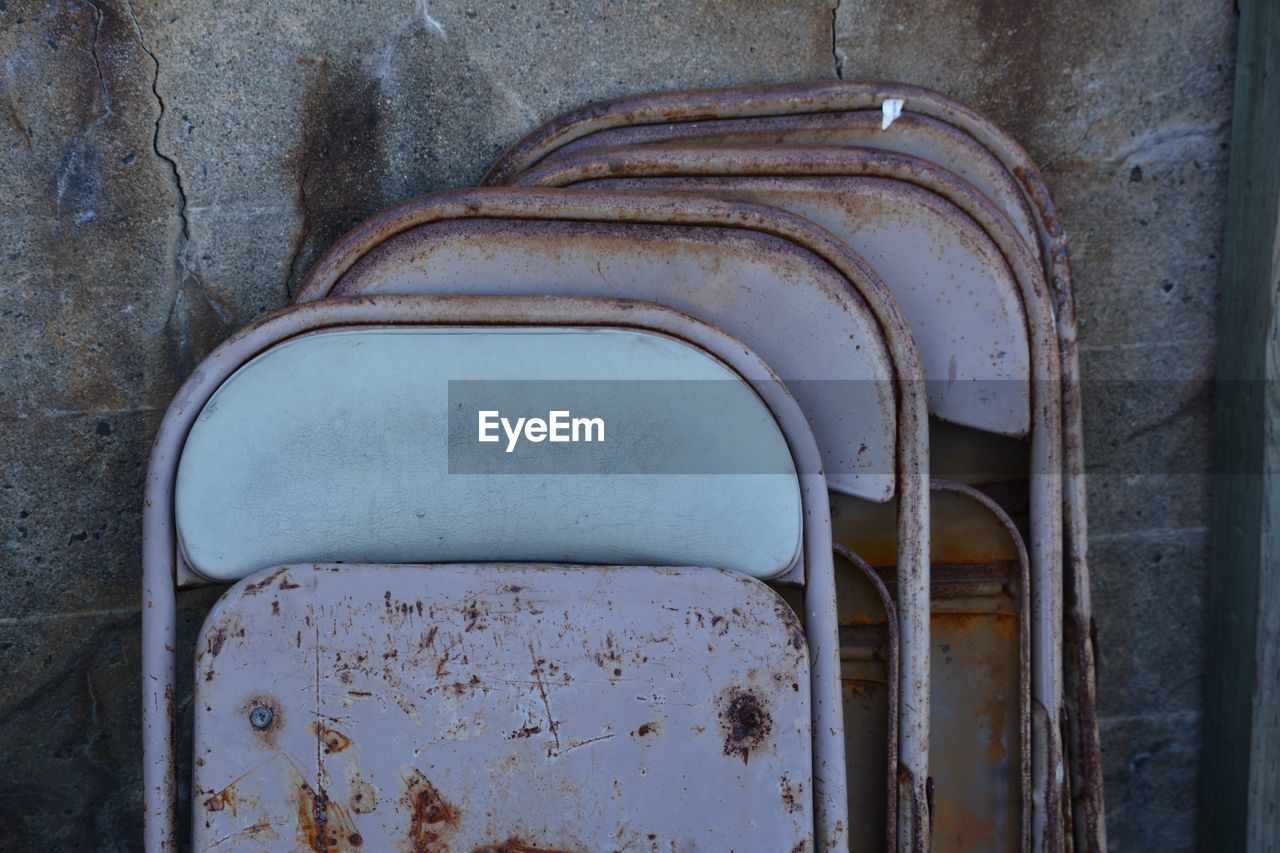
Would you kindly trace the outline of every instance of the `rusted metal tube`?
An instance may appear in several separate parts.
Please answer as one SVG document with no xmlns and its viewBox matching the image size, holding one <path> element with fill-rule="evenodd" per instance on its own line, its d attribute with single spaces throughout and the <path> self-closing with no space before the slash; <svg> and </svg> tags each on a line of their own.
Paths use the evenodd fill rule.
<svg viewBox="0 0 1280 853">
<path fill-rule="evenodd" d="M 167 440 L 162 427 L 152 451 L 146 484 L 143 518 L 142 652 L 144 845 L 147 851 L 176 851 L 175 696 L 176 601 L 174 579 L 175 547 L 168 524 L 176 466 L 177 449 Z"/>
<path fill-rule="evenodd" d="M 888 652 L 886 664 L 888 688 L 887 693 L 888 741 L 886 746 L 887 758 L 885 833 L 886 849 L 892 853 L 896 846 L 897 783 L 897 770 L 898 670 L 899 646 L 896 606 L 891 595 L 879 575 L 867 561 L 847 547 L 835 544 L 834 552 L 855 566 L 874 588 L 886 613 L 887 639 Z"/>
</svg>

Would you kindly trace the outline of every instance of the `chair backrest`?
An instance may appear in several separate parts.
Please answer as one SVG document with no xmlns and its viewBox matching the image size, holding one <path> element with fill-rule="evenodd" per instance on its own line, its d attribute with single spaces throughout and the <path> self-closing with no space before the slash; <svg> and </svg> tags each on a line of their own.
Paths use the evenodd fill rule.
<svg viewBox="0 0 1280 853">
<path fill-rule="evenodd" d="M 801 562 L 800 493 L 787 444 L 764 404 L 740 378 L 704 352 L 668 336 L 628 329 L 435 327 L 326 330 L 286 341 L 256 356 L 219 387 L 190 431 L 178 469 L 174 509 L 179 541 L 188 566 L 208 579 L 234 580 L 266 566 L 313 561 L 408 563 L 526 561 L 652 565 L 716 565 L 764 579 L 787 575 Z M 542 420 L 530 437 L 520 421 Z"/>
<path fill-rule="evenodd" d="M 1031 773 L 1031 576 L 1027 551 L 1018 528 L 1003 509 L 984 493 L 962 484 L 934 479 L 931 528 L 933 566 L 931 596 L 931 641 L 946 654 L 934 658 L 930 769 L 934 784 L 934 850 L 1029 849 L 1033 797 Z M 836 495 L 833 502 L 833 537 L 841 554 L 854 563 L 853 571 L 837 561 L 838 614 L 841 623 L 846 732 L 883 731 L 886 712 L 891 713 L 895 697 L 882 695 L 879 667 L 891 661 L 880 651 L 885 608 L 864 576 L 881 573 L 891 581 L 895 557 L 893 543 L 882 531 L 892 524 L 892 506 L 855 505 L 850 499 Z M 851 766 L 877 766 L 884 757 L 866 748 L 871 739 L 846 738 L 847 759 Z M 869 801 L 878 792 L 861 779 L 850 778 L 851 813 L 857 813 L 857 796 Z"/>
<path fill-rule="evenodd" d="M 936 185 L 963 194 L 959 181 L 920 161 L 902 162 L 910 158 L 862 158 L 854 167 L 841 167 L 841 150 L 797 148 L 780 155 L 776 149 L 650 145 L 604 150 L 587 148 L 556 156 L 514 179 L 519 186 L 552 186 L 590 189 L 695 192 L 777 206 L 807 218 L 828 230 L 868 261 L 884 280 L 913 329 L 928 384 L 929 410 L 936 418 L 1002 435 L 1025 436 L 1031 427 L 1032 336 L 1054 356 L 1052 314 L 1040 276 L 1031 268 L 1029 281 L 1021 280 L 995 240 L 957 204 L 937 191 L 899 179 L 901 174 L 933 171 Z M 1024 301 L 1033 302 L 1031 313 L 1024 308 Z M 1037 325 L 1029 330 L 1028 313 Z"/>
<path fill-rule="evenodd" d="M 1062 229 L 1038 171 L 1022 149 L 988 119 L 941 94 L 915 86 L 885 82 L 827 81 L 812 83 L 766 85 L 645 94 L 587 105 L 559 115 L 532 131 L 503 154 L 485 176 L 481 184 L 495 186 L 510 183 L 516 175 L 562 152 L 580 147 L 668 141 L 679 138 L 749 144 L 856 145 L 898 151 L 928 160 L 961 176 L 999 204 L 1031 244 L 1039 244 L 1044 251 L 1046 268 L 1058 261 L 1050 259 L 1050 244 Z M 902 109 L 888 125 L 881 108 L 890 100 L 900 101 Z"/>
<path fill-rule="evenodd" d="M 478 338 L 517 337 L 510 328 L 516 316 L 531 328 L 520 345 L 535 346 L 573 327 L 571 343 L 597 347 L 607 362 L 612 347 L 653 349 L 649 371 L 668 359 L 701 381 L 750 386 L 725 397 L 740 415 L 759 424 L 751 429 L 769 453 L 779 452 L 781 435 L 790 459 L 775 459 L 783 469 L 760 474 L 792 485 L 772 493 L 782 511 L 779 544 L 794 532 L 793 497 L 798 483 L 805 563 L 799 577 L 805 588 L 805 634 L 809 650 L 812 781 L 815 844 L 835 849 L 842 845 L 847 824 L 840 714 L 838 647 L 826 488 L 817 447 L 798 406 L 760 359 L 728 335 L 668 309 L 641 303 L 599 299 L 444 298 L 387 296 L 329 300 L 286 310 L 232 337 L 209 356 L 180 390 L 162 422 L 149 469 L 144 524 L 143 686 L 144 698 L 144 774 L 148 849 L 173 846 L 175 790 L 173 744 L 176 612 L 174 598 L 180 532 L 188 552 L 219 541 L 190 517 L 175 524 L 175 508 L 184 491 L 199 485 L 188 477 L 220 477 L 214 467 L 182 469 L 189 440 L 194 454 L 210 459 L 217 454 L 199 433 L 208 428 L 225 435 L 236 431 L 218 429 L 220 404 L 208 405 L 223 390 L 232 422 L 266 431 L 254 437 L 271 442 L 281 438 L 280 420 L 260 413 L 274 404 L 325 407 L 323 399 L 301 397 L 290 403 L 289 373 L 309 370 L 313 363 L 347 382 L 369 384 L 368 370 L 346 371 L 333 357 L 254 361 L 261 354 L 296 352 L 305 356 L 308 346 L 332 347 L 359 361 L 351 352 L 366 347 L 376 351 L 399 334 L 397 344 L 426 347 L 467 337 L 456 332 L 465 327 Z M 410 381 L 375 399 L 394 407 L 415 396 Z M 636 527 L 648 526 L 648 508 L 636 505 L 629 516 L 614 515 L 611 521 Z M 394 418 L 365 420 L 365 439 L 374 440 L 389 426 L 406 426 Z M 279 447 L 286 454 L 307 456 L 317 449 L 294 446 Z M 280 395 L 273 401 L 254 395 L 254 384 Z M 789 558 L 781 543 L 773 552 L 780 565 Z M 748 713 L 744 729 L 751 729 L 762 718 Z M 312 785 L 312 799 L 324 802 L 324 790 Z M 255 577 L 236 587 L 243 593 L 258 581 Z M 316 749 L 325 749 L 324 738 L 313 732 Z M 244 697 L 246 714 L 251 714 L 253 697 Z M 295 793 L 305 800 L 306 789 L 297 785 Z M 687 505 L 696 513 L 699 502 L 691 498 Z M 306 427 L 322 429 L 321 418 Z M 473 522 L 484 525 L 491 513 Z M 309 510 L 295 506 L 299 518 Z"/>
</svg>

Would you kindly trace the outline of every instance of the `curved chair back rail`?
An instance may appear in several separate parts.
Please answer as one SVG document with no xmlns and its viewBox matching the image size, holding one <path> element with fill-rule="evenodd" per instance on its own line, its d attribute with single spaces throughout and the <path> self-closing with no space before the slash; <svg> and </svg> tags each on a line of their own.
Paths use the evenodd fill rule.
<svg viewBox="0 0 1280 853">
<path fill-rule="evenodd" d="M 630 191 L 679 191 L 721 196 L 777 206 L 812 219 L 869 261 L 881 275 L 913 327 L 924 367 L 932 415 L 986 431 L 1014 434 L 1030 431 L 1032 592 L 1036 658 L 1031 669 L 1036 700 L 1042 708 L 1057 708 L 1061 696 L 1062 490 L 1061 378 L 1052 307 L 1039 267 L 1009 223 L 975 188 L 933 164 L 906 155 L 870 150 L 793 147 L 762 148 L 656 144 L 609 148 L 565 148 L 512 180 L 518 185 Z M 1058 803 L 1062 794 L 1056 771 L 1062 747 L 1054 714 L 1034 732 L 1044 760 L 1035 777 L 1036 801 Z M 1012 355 L 1009 364 L 992 356 L 997 353 Z"/>
<path fill-rule="evenodd" d="M 586 151 L 623 146 L 685 144 L 718 149 L 732 147 L 785 149 L 795 147 L 826 146 L 855 147 L 911 156 L 932 163 L 943 164 L 963 181 L 979 189 L 1009 218 L 1018 234 L 1030 247 L 1038 244 L 1034 216 L 1016 180 L 990 151 L 969 135 L 941 121 L 917 113 L 905 112 L 885 130 L 880 109 L 842 112 L 772 116 L 617 127 L 581 137 L 556 150 L 531 167 L 528 171 L 551 168 Z M 523 185 L 523 172 L 508 178 L 504 184 Z"/>
<path fill-rule="evenodd" d="M 760 578 L 779 578 L 799 568 L 803 525 L 796 474 L 785 439 L 761 400 L 725 366 L 702 351 L 665 335 L 624 329 L 431 327 L 325 330 L 291 339 L 259 354 L 218 387 L 187 436 L 177 474 L 174 517 L 186 565 L 209 579 L 232 581 L 269 566 L 300 562 L 417 563 L 528 561 L 639 565 L 715 565 Z M 531 436 L 511 428 L 522 417 L 540 417 L 545 425 Z M 488 424 L 481 444 L 480 418 Z"/>
<path fill-rule="evenodd" d="M 887 130 L 913 114 L 964 133 L 983 146 L 1018 183 L 1025 203 L 1036 215 L 1034 223 L 1043 244 L 1062 230 L 1042 177 L 1021 146 L 983 115 L 935 91 L 916 86 L 883 81 L 818 81 L 641 94 L 593 103 L 560 114 L 529 133 L 504 153 L 481 181 L 484 186 L 508 184 L 514 176 L 585 137 L 623 128 L 752 119 L 769 120 L 789 116 L 811 119 L 816 115 L 870 112 L 878 116 L 886 100 L 901 100 L 903 109 Z M 998 202 L 1004 194 L 979 183 L 983 171 L 973 171 L 967 178 Z M 954 152 L 964 159 L 981 162 L 972 149 L 953 142 Z M 834 122 L 833 129 L 847 127 L 860 134 L 861 120 Z M 725 128 L 729 136 L 741 132 L 745 124 Z M 1016 222 L 1017 211 L 1007 211 Z M 669 141 L 658 134 L 653 140 Z M 937 143 L 935 151 L 946 147 Z M 938 164 L 951 169 L 946 161 Z M 714 136 L 714 130 L 702 138 Z"/>
<path fill-rule="evenodd" d="M 1088 560 L 1087 521 L 1077 324 L 1066 233 L 1041 173 L 1026 151 L 1007 133 L 983 115 L 933 90 L 888 81 L 822 81 L 807 83 L 692 90 L 625 97 L 586 105 L 555 117 L 525 136 L 503 155 L 483 178 L 486 185 L 499 185 L 579 139 L 617 128 L 738 119 L 799 116 L 807 120 L 819 115 L 872 111 L 872 123 L 887 100 L 901 100 L 903 110 L 887 131 L 900 130 L 895 147 L 909 151 L 920 140 L 930 143 L 928 159 L 953 172 L 961 173 L 1001 206 L 1015 223 L 1022 219 L 1019 208 L 1030 209 L 1043 267 L 1054 294 L 1062 376 L 1061 400 L 1064 442 L 1066 540 L 1065 618 L 1067 689 L 1064 698 L 1068 713 L 1071 760 L 1074 842 L 1078 850 L 1106 849 L 1101 759 L 1096 718 L 1096 689 Z M 987 167 L 972 170 L 968 164 L 980 162 L 969 145 L 944 144 L 949 136 L 918 132 L 927 122 L 909 121 L 916 116 L 943 124 L 975 140 L 1003 166 L 1005 178 Z M 1011 176 L 1022 194 L 1022 204 L 1008 200 L 1007 179 Z"/>
<path fill-rule="evenodd" d="M 898 688 L 899 648 L 896 605 L 892 595 L 874 567 L 851 549 L 836 542 L 834 548 L 836 556 L 852 565 L 874 593 L 875 599 L 883 613 L 885 621 L 884 651 L 885 693 L 884 723 L 886 748 L 884 753 L 885 785 L 885 848 L 892 853 L 896 848 L 896 831 L 897 797 L 899 692 Z M 857 757 L 849 755 L 855 743 L 861 740 L 849 735 L 851 719 L 862 709 L 845 702 L 846 761 L 857 762 Z M 861 799 L 855 792 L 856 780 L 850 778 L 849 783 L 849 796 L 851 821 L 855 817 L 854 803 Z M 861 827 L 851 824 L 851 849 L 865 849 L 858 842 Z M 842 688 L 847 681 L 843 669 L 845 650 L 842 637 Z M 853 692 L 865 695 L 869 691 L 855 682 Z M 867 832 L 866 849 L 871 849 L 871 833 Z M 857 720 L 867 728 L 874 728 L 874 724 L 868 726 L 865 719 Z M 865 787 L 870 792 L 871 783 Z"/>
<path fill-rule="evenodd" d="M 303 303 L 350 290 L 379 292 L 600 293 L 658 300 L 717 324 L 758 350 L 794 389 L 822 442 L 830 482 L 836 490 L 887 498 L 896 484 L 900 509 L 899 544 L 901 563 L 913 570 L 901 575 L 899 594 L 903 659 L 901 692 L 911 713 L 900 716 L 900 749 L 907 791 L 899 800 L 904 840 L 926 843 L 925 796 L 928 697 L 911 678 L 927 656 L 927 547 L 919 527 L 928 516 L 927 467 L 927 410 L 919 358 L 904 317 L 878 277 L 855 252 L 809 221 L 772 207 L 705 197 L 573 190 L 484 189 L 428 195 L 374 216 L 339 240 L 308 274 L 294 299 Z M 865 399 L 867 382 L 855 379 L 834 389 L 825 381 L 844 370 L 861 377 L 882 347 L 887 353 L 897 394 L 895 423 L 866 402 L 832 416 L 831 398 Z M 727 272 L 755 255 L 776 273 L 756 276 L 753 288 Z M 896 433 L 896 459 L 885 463 L 874 436 Z M 597 261 L 600 252 L 617 252 L 620 245 L 627 249 L 608 270 Z M 868 339 L 858 306 L 865 306 L 879 329 Z M 704 263 L 688 246 L 711 247 L 713 263 Z M 847 475 L 850 457 L 830 449 L 855 447 L 853 476 Z M 511 263 L 535 251 L 538 264 Z M 778 267 L 786 259 L 777 250 L 805 263 Z M 695 263 L 696 276 L 681 271 L 687 262 Z M 822 355 L 830 345 L 844 355 Z M 876 434 L 867 429 L 877 422 L 885 426 Z M 664 268 L 650 256 L 670 261 Z M 834 271 L 842 281 L 824 278 Z"/>
<path fill-rule="evenodd" d="M 150 850 L 174 850 L 176 781 L 174 756 L 175 646 L 175 579 L 178 543 L 173 520 L 175 489 L 182 446 L 209 400 L 222 384 L 255 356 L 277 344 L 318 330 L 371 326 L 598 326 L 644 330 L 674 337 L 714 355 L 751 386 L 782 429 L 799 475 L 804 527 L 806 633 L 810 647 L 815 833 L 818 849 L 844 849 L 847 822 L 835 596 L 827 489 L 818 451 L 802 411 L 766 366 L 741 344 L 714 328 L 661 306 L 610 299 L 384 296 L 334 299 L 287 309 L 248 327 L 219 346 L 183 384 L 161 422 L 148 469 L 144 512 L 143 595 L 144 805 L 146 848 Z M 908 673 L 913 684 L 928 695 L 927 647 L 922 670 Z M 904 660 L 904 670 L 919 662 Z"/>
</svg>

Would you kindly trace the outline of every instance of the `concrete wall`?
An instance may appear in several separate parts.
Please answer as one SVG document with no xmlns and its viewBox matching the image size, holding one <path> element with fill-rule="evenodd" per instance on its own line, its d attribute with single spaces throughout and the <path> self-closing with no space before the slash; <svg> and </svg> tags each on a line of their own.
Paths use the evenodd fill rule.
<svg viewBox="0 0 1280 853">
<path fill-rule="evenodd" d="M 192 4 L 110 0 L 95 3 L 0 1 L 0 515 L 0 849 L 133 849 L 139 844 L 138 599 L 141 490 L 150 438 L 177 383 L 229 330 L 281 305 L 312 260 L 347 227 L 388 204 L 424 192 L 474 183 L 502 149 L 544 118 L 588 100 L 643 90 L 759 81 L 875 77 L 925 84 L 966 100 L 1011 129 L 1042 164 L 1072 236 L 1086 375 L 1092 540 L 1101 658 L 1102 719 L 1113 850 L 1188 850 L 1195 824 L 1208 482 L 1209 379 L 1214 355 L 1214 303 L 1224 195 L 1235 22 L 1230 0 L 1052 3 L 1039 0 L 802 3 L 390 2 L 376 6 L 334 2 Z M 207 591 L 183 598 L 184 629 L 189 637 L 212 598 Z"/>
</svg>

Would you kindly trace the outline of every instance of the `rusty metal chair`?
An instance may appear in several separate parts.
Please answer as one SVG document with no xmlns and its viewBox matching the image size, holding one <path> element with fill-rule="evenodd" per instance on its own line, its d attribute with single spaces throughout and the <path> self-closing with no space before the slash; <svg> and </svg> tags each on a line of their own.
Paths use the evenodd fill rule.
<svg viewBox="0 0 1280 853">
<path fill-rule="evenodd" d="M 1046 655 L 1055 642 L 1048 630 L 1060 602 L 1062 503 L 1059 476 L 1062 441 L 1057 394 L 1060 382 L 1051 303 L 1038 266 L 1009 221 L 970 185 L 932 164 L 905 155 L 874 150 L 780 146 L 768 148 L 673 142 L 599 149 L 583 145 L 559 153 L 512 179 L 513 185 L 632 191 L 692 192 L 775 205 L 819 223 L 871 263 L 894 294 L 913 331 L 923 362 L 935 436 L 963 427 L 973 431 L 960 453 L 947 453 L 957 442 L 936 438 L 932 458 L 934 471 L 963 468 L 983 434 L 991 434 L 984 456 L 1023 455 L 1021 479 L 1030 472 L 1030 521 L 1033 545 L 1031 587 L 1040 611 L 1037 657 L 1030 670 L 1053 670 L 1057 663 Z M 992 753 L 980 773 L 935 773 L 935 802 L 945 805 L 935 816 L 935 847 L 1020 849 L 1028 844 L 1021 831 L 1035 799 L 1043 810 L 1053 784 L 1042 777 L 1024 802 L 1008 807 L 1003 792 L 1021 790 L 1023 754 L 1032 747 L 1013 738 L 1008 753 Z M 975 692 L 952 693 L 969 707 L 933 706 L 935 718 L 978 720 L 994 699 Z M 1004 656 L 1017 661 L 1020 635 L 974 623 L 973 636 L 1004 644 Z M 946 739 L 933 738 L 937 750 L 962 754 L 974 735 L 956 727 Z M 1057 730 L 1048 728 L 1052 715 L 1037 714 L 1036 740 L 1045 752 L 1055 749 Z M 933 577 L 934 599 L 955 587 L 936 557 Z M 1005 708 L 1014 717 L 1027 712 L 1017 691 L 1002 691 Z M 986 613 L 993 625 L 1002 624 L 1004 613 L 997 606 Z M 1001 653 L 991 648 L 973 659 L 976 666 Z M 1030 447 L 1021 447 L 1000 437 L 1030 438 Z M 980 551 L 964 562 L 971 566 L 986 564 Z M 983 802 L 999 798 L 1003 808 L 981 810 Z M 862 550 L 859 539 L 837 539 L 838 543 Z"/>
<path fill-rule="evenodd" d="M 241 842 L 269 849 L 385 849 L 394 842 L 475 849 L 661 843 L 843 849 L 847 844 L 830 528 L 821 458 L 799 407 L 760 359 L 727 334 L 662 306 L 607 299 L 377 296 L 328 300 L 288 309 L 239 333 L 213 352 L 180 390 L 161 424 L 148 474 L 144 528 L 144 704 L 147 849 L 171 849 L 175 840 L 174 673 L 175 587 L 240 577 L 205 621 L 197 656 L 193 839 L 198 848 Z M 693 402 L 646 423 L 671 444 L 625 429 L 605 453 L 572 470 L 549 443 L 514 475 L 502 454 L 477 454 L 464 427 L 486 404 L 540 382 L 569 383 L 606 415 L 655 411 L 653 391 L 675 383 L 677 399 Z M 782 601 L 753 577 L 804 584 L 804 628 Z M 716 465 L 693 473 L 670 453 L 683 447 Z M 727 796 L 738 799 L 752 819 L 714 807 Z M 712 430 L 725 416 L 734 430 Z"/>
<path fill-rule="evenodd" d="M 928 516 L 919 373 L 913 347 L 896 307 L 862 260 L 806 221 L 769 207 L 640 194 L 489 190 L 424 197 L 381 215 L 341 240 L 315 267 L 298 291 L 299 302 L 355 293 L 434 293 L 605 294 L 659 301 L 720 325 L 762 354 L 796 396 L 817 434 L 832 490 L 874 501 L 899 498 L 894 528 L 904 570 L 898 579 L 898 613 L 905 638 L 897 688 L 903 695 L 899 737 L 861 746 L 888 757 L 891 803 L 900 802 L 899 819 L 883 827 L 884 796 L 852 803 L 857 834 L 886 832 L 910 849 L 927 837 L 924 801 L 927 690 L 918 679 L 927 669 L 926 619 L 920 615 L 926 600 L 927 545 L 920 529 Z M 903 394 L 896 414 L 893 401 L 895 383 Z"/>
<path fill-rule="evenodd" d="M 1062 377 L 1060 396 L 1063 428 L 1065 544 L 1064 618 L 1045 626 L 1045 609 L 1037 605 L 1040 633 L 1050 630 L 1062 639 L 1044 645 L 1063 665 L 1037 668 L 1036 694 L 1047 718 L 1040 729 L 1052 738 L 1059 706 L 1064 706 L 1070 773 L 1061 784 L 1060 760 L 1049 754 L 1037 758 L 1037 779 L 1043 793 L 1035 824 L 1036 845 L 1056 846 L 1054 839 L 1068 826 L 1078 849 L 1105 849 L 1100 755 L 1098 742 L 1088 569 L 1082 427 L 1075 314 L 1065 232 L 1039 170 L 1023 149 L 989 119 L 938 93 L 908 85 L 884 82 L 833 81 L 643 95 L 594 104 L 563 114 L 529 134 L 502 157 L 485 178 L 487 184 L 509 183 L 522 171 L 586 149 L 645 143 L 692 143 L 702 145 L 854 146 L 909 154 L 941 166 L 971 184 L 1009 219 L 1027 246 L 1039 249 L 1040 262 L 1054 295 Z M 1048 820 L 1047 815 L 1070 808 L 1072 819 Z"/>
</svg>

